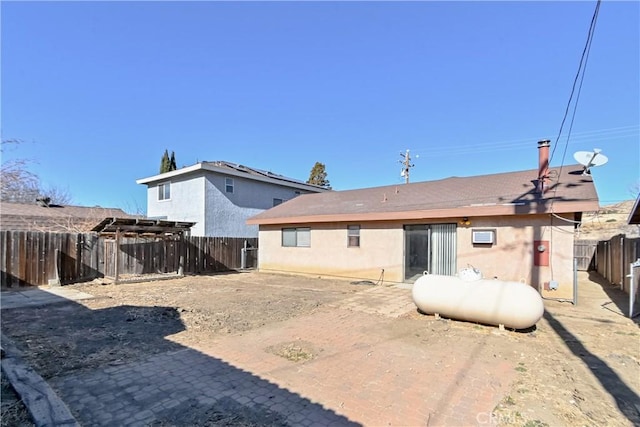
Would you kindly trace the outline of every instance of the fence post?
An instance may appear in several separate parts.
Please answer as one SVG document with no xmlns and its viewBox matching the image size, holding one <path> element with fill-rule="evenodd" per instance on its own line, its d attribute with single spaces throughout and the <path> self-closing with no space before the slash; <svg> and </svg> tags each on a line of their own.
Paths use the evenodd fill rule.
<svg viewBox="0 0 640 427">
<path fill-rule="evenodd" d="M 116 230 L 116 242 L 114 251 L 115 259 L 115 263 L 114 267 L 115 271 L 114 276 L 114 284 L 118 284 L 119 278 L 119 262 L 120 234 L 120 230 L 118 227 Z"/>
<path fill-rule="evenodd" d="M 184 274 L 184 255 L 180 253 L 179 260 L 178 273 L 177 271 L 178 276 L 183 276 Z"/>
<path fill-rule="evenodd" d="M 178 253 L 179 251 L 179 262 L 178 269 L 177 273 L 179 277 L 184 275 L 184 263 L 185 245 L 184 232 L 181 232 L 180 235 Z"/>
<path fill-rule="evenodd" d="M 573 305 L 576 306 L 578 302 L 578 282 L 577 265 L 578 263 L 576 258 L 574 256 L 573 282 Z"/>
<path fill-rule="evenodd" d="M 60 252 L 59 248 L 56 248 L 54 254 L 54 278 L 48 280 L 48 285 L 51 286 L 57 286 L 61 285 L 60 277 L 59 273 L 60 267 Z"/>
<path fill-rule="evenodd" d="M 630 281 L 629 292 L 629 318 L 634 318 L 634 311 L 635 301 L 636 295 L 635 282 L 634 268 L 640 267 L 640 257 L 634 263 L 630 263 L 630 274 L 626 277 L 629 277 Z"/>
<path fill-rule="evenodd" d="M 623 234 L 620 239 L 620 280 L 620 289 L 624 291 L 624 274 L 625 258 L 624 243 L 625 237 Z"/>
<path fill-rule="evenodd" d="M 247 240 L 244 240 L 244 244 L 242 249 L 241 247 L 241 269 L 246 269 L 247 253 Z"/>
</svg>

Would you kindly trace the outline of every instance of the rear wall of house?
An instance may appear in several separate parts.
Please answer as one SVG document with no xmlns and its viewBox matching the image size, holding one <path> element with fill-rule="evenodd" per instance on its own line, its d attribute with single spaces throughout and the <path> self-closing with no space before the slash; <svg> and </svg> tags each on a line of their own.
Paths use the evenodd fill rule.
<svg viewBox="0 0 640 427">
<path fill-rule="evenodd" d="M 573 224 L 548 215 L 471 218 L 471 225 L 457 227 L 457 269 L 472 266 L 481 270 L 484 277 L 510 281 L 522 281 L 542 290 L 545 283 L 553 279 L 559 283 L 558 290 L 543 292 L 544 296 L 566 299 L 573 298 Z M 294 225 L 261 226 L 259 236 L 259 269 L 266 271 L 276 271 L 377 281 L 384 271 L 384 282 L 404 282 L 404 225 L 446 223 L 459 222 L 458 218 L 449 220 L 397 222 L 311 224 L 311 247 L 282 247 L 282 228 L 307 225 Z M 496 242 L 492 245 L 477 245 L 472 243 L 472 230 L 489 229 L 495 230 Z M 543 241 L 550 257 L 547 266 L 535 266 L 535 241 Z M 347 225 L 360 225 L 360 247 L 347 247 Z"/>
<path fill-rule="evenodd" d="M 565 220 L 547 215 L 532 216 L 522 217 L 503 217 L 471 218 L 471 226 L 459 226 L 457 230 L 458 252 L 457 256 L 459 269 L 470 265 L 482 271 L 484 277 L 510 281 L 520 281 L 531 285 L 541 290 L 543 296 L 564 299 L 573 299 L 573 257 L 574 231 L 573 216 L 567 216 Z M 472 231 L 479 229 L 495 229 L 496 242 L 493 246 L 472 244 Z M 544 255 L 540 255 L 538 248 L 540 244 L 544 245 L 549 257 L 548 265 L 536 265 L 535 259 L 544 259 Z M 554 291 L 544 291 L 544 283 L 552 280 L 558 281 L 558 289 Z"/>
<path fill-rule="evenodd" d="M 401 260 L 404 249 L 402 226 L 398 224 L 382 223 L 360 224 L 360 247 L 348 247 L 347 226 L 359 224 L 325 223 L 311 225 L 310 247 L 282 247 L 282 228 L 296 226 L 260 226 L 259 243 L 259 269 L 277 271 L 370 280 L 377 281 L 384 271 L 384 281 L 402 282 Z"/>
</svg>

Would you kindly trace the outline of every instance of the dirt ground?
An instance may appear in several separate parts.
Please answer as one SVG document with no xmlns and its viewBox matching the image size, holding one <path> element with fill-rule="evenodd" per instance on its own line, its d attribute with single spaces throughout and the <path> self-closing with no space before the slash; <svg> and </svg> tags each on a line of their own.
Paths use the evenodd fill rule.
<svg viewBox="0 0 640 427">
<path fill-rule="evenodd" d="M 4 427 L 30 427 L 34 425 L 26 408 L 16 393 L 6 377 L 3 370 L 1 374 L 0 414 L 0 425 Z"/>
<path fill-rule="evenodd" d="M 115 365 L 186 346 L 195 348 L 223 335 L 239 334 L 312 312 L 370 287 L 365 284 L 352 284 L 347 281 L 260 273 L 255 272 L 188 277 L 170 280 L 115 285 L 99 281 L 71 286 L 96 297 L 73 304 L 59 304 L 36 308 L 2 310 L 2 332 L 12 338 L 33 368 L 45 379 L 107 365 Z M 399 336 L 414 339 L 416 329 L 438 335 L 438 340 L 468 340 L 470 349 L 476 343 L 485 342 L 487 336 L 500 335 L 504 337 L 497 346 L 494 354 L 513 362 L 518 375 L 509 392 L 486 421 L 485 425 L 525 425 L 529 427 L 546 425 L 615 426 L 640 425 L 640 331 L 637 324 L 628 320 L 610 306 L 604 307 L 600 303 L 602 284 L 591 284 L 595 293 L 584 292 L 584 302 L 577 307 L 548 300 L 546 316 L 530 331 L 499 331 L 494 327 L 434 318 L 414 311 L 407 313 L 397 325 Z M 211 420 L 198 420 L 203 425 L 259 425 L 237 410 L 235 414 L 212 414 Z M 292 345 L 271 350 L 275 353 L 295 361 L 303 361 L 314 356 L 306 350 L 313 344 Z M 30 425 L 15 405 L 8 409 L 2 406 L 2 425 Z M 9 414 L 12 421 L 4 422 Z"/>
</svg>

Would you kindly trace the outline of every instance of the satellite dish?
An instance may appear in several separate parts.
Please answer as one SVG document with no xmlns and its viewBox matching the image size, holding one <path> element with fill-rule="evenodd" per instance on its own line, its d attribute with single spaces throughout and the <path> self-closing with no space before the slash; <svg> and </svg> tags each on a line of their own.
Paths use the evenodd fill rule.
<svg viewBox="0 0 640 427">
<path fill-rule="evenodd" d="M 602 154 L 600 149 L 595 149 L 592 151 L 579 151 L 573 154 L 576 161 L 584 166 L 583 176 L 590 174 L 590 168 L 596 166 L 600 166 L 605 164 L 608 162 L 608 158 Z"/>
</svg>

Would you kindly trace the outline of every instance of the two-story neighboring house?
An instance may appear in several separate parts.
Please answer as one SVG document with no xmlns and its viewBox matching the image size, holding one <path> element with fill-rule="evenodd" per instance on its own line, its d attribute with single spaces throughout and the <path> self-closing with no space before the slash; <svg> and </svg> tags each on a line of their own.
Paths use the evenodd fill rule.
<svg viewBox="0 0 640 427">
<path fill-rule="evenodd" d="M 196 222 L 190 233 L 194 236 L 237 237 L 258 237 L 258 225 L 246 225 L 247 219 L 302 194 L 324 192 L 326 188 L 310 184 L 270 172 L 224 161 L 202 162 L 176 170 L 137 180 L 136 183 L 147 185 L 147 217 L 177 221 Z"/>
</svg>

